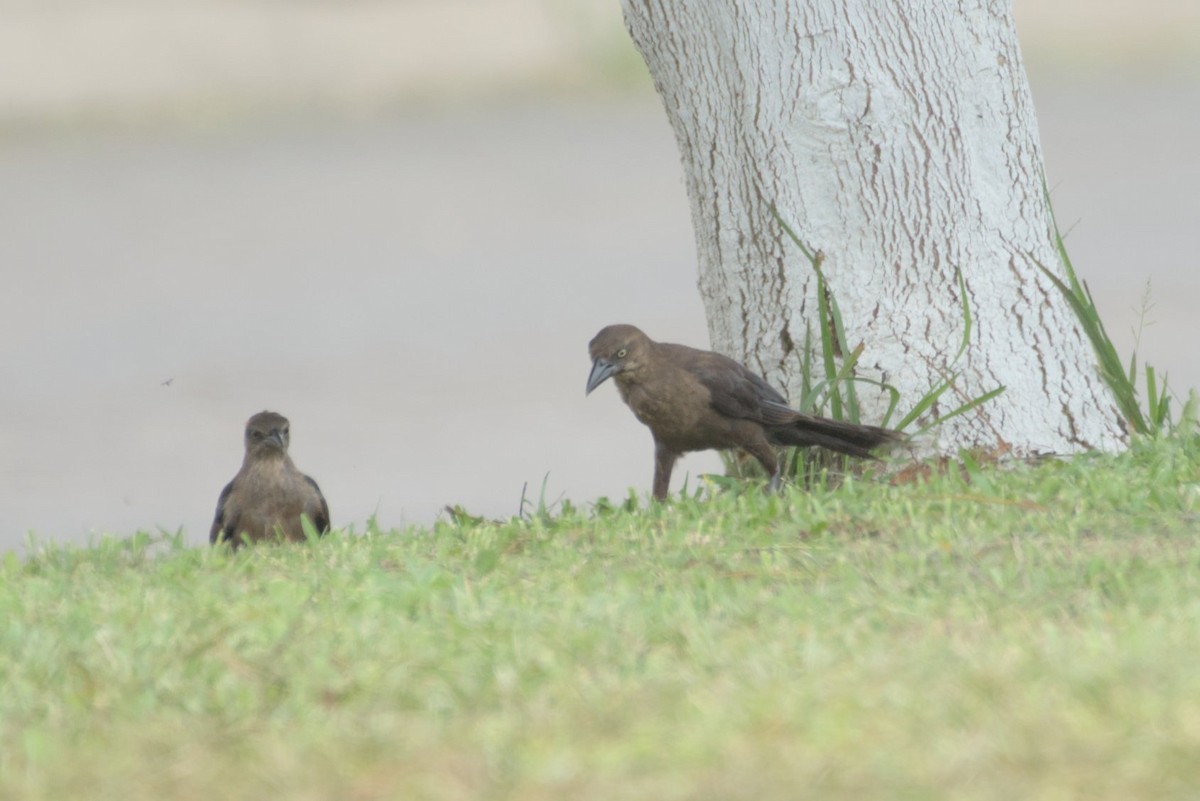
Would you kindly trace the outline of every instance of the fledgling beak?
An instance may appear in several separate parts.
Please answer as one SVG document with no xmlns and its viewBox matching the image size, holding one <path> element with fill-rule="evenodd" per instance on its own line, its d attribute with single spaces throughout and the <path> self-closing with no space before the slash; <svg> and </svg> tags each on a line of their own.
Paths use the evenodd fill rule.
<svg viewBox="0 0 1200 801">
<path fill-rule="evenodd" d="M 280 451 L 285 450 L 285 444 L 282 433 L 276 429 L 271 430 L 266 439 L 269 442 L 275 445 Z"/>
<path fill-rule="evenodd" d="M 588 394 L 618 371 L 618 366 L 602 357 L 597 357 L 593 363 L 592 369 L 588 378 L 585 396 Z"/>
</svg>

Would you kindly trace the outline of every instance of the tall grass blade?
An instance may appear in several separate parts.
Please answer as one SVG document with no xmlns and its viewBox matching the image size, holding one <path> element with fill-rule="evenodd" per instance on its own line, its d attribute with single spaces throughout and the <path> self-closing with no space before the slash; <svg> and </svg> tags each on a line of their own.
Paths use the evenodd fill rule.
<svg viewBox="0 0 1200 801">
<path fill-rule="evenodd" d="M 1164 374 L 1160 391 L 1154 371 L 1147 365 L 1147 391 L 1146 408 L 1143 412 L 1138 396 L 1136 351 L 1130 358 L 1127 369 L 1123 364 L 1102 322 L 1090 291 L 1085 282 L 1079 281 L 1070 258 L 1052 206 L 1048 188 L 1043 177 L 1043 190 L 1055 241 L 1055 245 L 1067 279 L 1063 281 L 1030 253 L 1029 257 L 1064 296 L 1092 344 L 1097 358 L 1100 376 L 1109 388 L 1122 415 L 1131 429 L 1140 435 L 1155 436 L 1171 427 L 1166 377 Z"/>
<path fill-rule="evenodd" d="M 890 384 L 854 375 L 853 371 L 864 348 L 863 343 L 850 350 L 839 305 L 826 280 L 823 270 L 824 253 L 807 246 L 773 206 L 772 213 L 784 232 L 809 261 L 815 274 L 820 325 L 820 360 L 825 378 L 818 380 L 813 374 L 814 366 L 811 328 L 806 330 L 805 350 L 801 363 L 801 411 L 820 413 L 827 402 L 830 416 L 836 419 L 859 423 L 862 411 L 855 387 L 860 381 L 880 388 L 889 394 L 889 404 L 882 423 L 902 431 L 931 409 L 954 383 L 960 373 L 953 372 L 925 393 L 896 424 L 890 422 L 901 402 L 900 392 Z M 961 270 L 956 268 L 955 278 L 959 293 L 963 323 L 962 336 L 950 366 L 957 364 L 965 355 L 970 345 L 974 324 L 965 278 Z M 1003 385 L 966 402 L 919 430 L 925 431 L 941 422 L 972 411 L 1005 391 Z M 836 364 L 839 356 L 843 356 L 841 368 Z"/>
</svg>

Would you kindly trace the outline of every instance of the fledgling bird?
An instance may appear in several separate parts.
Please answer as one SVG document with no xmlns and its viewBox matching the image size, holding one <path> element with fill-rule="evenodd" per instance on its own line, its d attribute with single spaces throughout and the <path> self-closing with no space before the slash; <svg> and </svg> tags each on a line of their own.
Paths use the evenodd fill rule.
<svg viewBox="0 0 1200 801">
<path fill-rule="evenodd" d="M 325 533 L 330 529 L 328 505 L 316 482 L 298 470 L 287 453 L 290 438 L 289 421 L 277 413 L 265 411 L 254 415 L 246 423 L 244 439 L 245 455 L 241 468 L 220 494 L 210 537 L 211 544 L 227 541 L 235 548 L 244 541 L 281 540 L 303 541 L 305 537 L 300 515 L 306 515 L 318 532 Z"/>
<path fill-rule="evenodd" d="M 654 498 L 666 500 L 673 466 L 682 453 L 699 450 L 740 448 L 756 458 L 771 477 L 770 489 L 779 488 L 781 467 L 775 448 L 782 446 L 818 446 L 853 456 L 870 458 L 872 449 L 903 440 L 901 433 L 880 427 L 854 424 L 804 414 L 789 407 L 784 397 L 763 378 L 727 356 L 682 345 L 656 342 L 633 325 L 607 325 L 590 341 L 589 350 L 593 363 L 587 383 L 587 395 L 610 377 L 614 379 L 622 398 L 640 421 L 651 429 L 655 445 Z"/>
</svg>

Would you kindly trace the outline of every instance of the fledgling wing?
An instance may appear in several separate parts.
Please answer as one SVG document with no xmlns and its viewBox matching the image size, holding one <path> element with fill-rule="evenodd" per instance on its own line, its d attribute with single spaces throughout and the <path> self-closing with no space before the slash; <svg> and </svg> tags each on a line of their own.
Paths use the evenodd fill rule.
<svg viewBox="0 0 1200 801">
<path fill-rule="evenodd" d="M 236 519 L 226 521 L 226 505 L 233 488 L 233 481 L 230 481 L 220 493 L 213 523 L 210 532 L 210 543 L 215 544 L 221 539 L 222 535 L 227 539 L 233 538 Z"/>
<path fill-rule="evenodd" d="M 750 420 L 766 425 L 784 424 L 791 421 L 797 413 L 787 405 L 785 398 L 763 378 L 732 359 L 716 353 L 702 353 L 703 358 L 698 358 L 692 368 L 692 372 L 709 391 L 713 409 L 724 417 Z"/>
<path fill-rule="evenodd" d="M 319 506 L 319 511 L 313 517 L 312 521 L 317 531 L 322 534 L 326 533 L 331 529 L 329 512 L 327 502 L 316 481 L 307 475 L 303 475 L 304 480 L 310 485 L 314 492 Z"/>
</svg>

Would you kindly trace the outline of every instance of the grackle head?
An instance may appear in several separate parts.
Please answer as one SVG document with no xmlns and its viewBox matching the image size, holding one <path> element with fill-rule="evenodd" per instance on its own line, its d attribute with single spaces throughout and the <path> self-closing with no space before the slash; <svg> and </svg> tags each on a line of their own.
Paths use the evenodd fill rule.
<svg viewBox="0 0 1200 801">
<path fill-rule="evenodd" d="M 586 395 L 609 378 L 620 374 L 637 370 L 653 342 L 639 329 L 629 324 L 618 324 L 604 327 L 589 343 L 589 352 L 593 360 L 593 365 L 587 382 Z"/>
<path fill-rule="evenodd" d="M 286 455 L 289 443 L 289 421 L 281 415 L 271 411 L 263 411 L 251 417 L 246 424 L 245 433 L 245 446 L 247 454 L 255 456 Z"/>
</svg>

